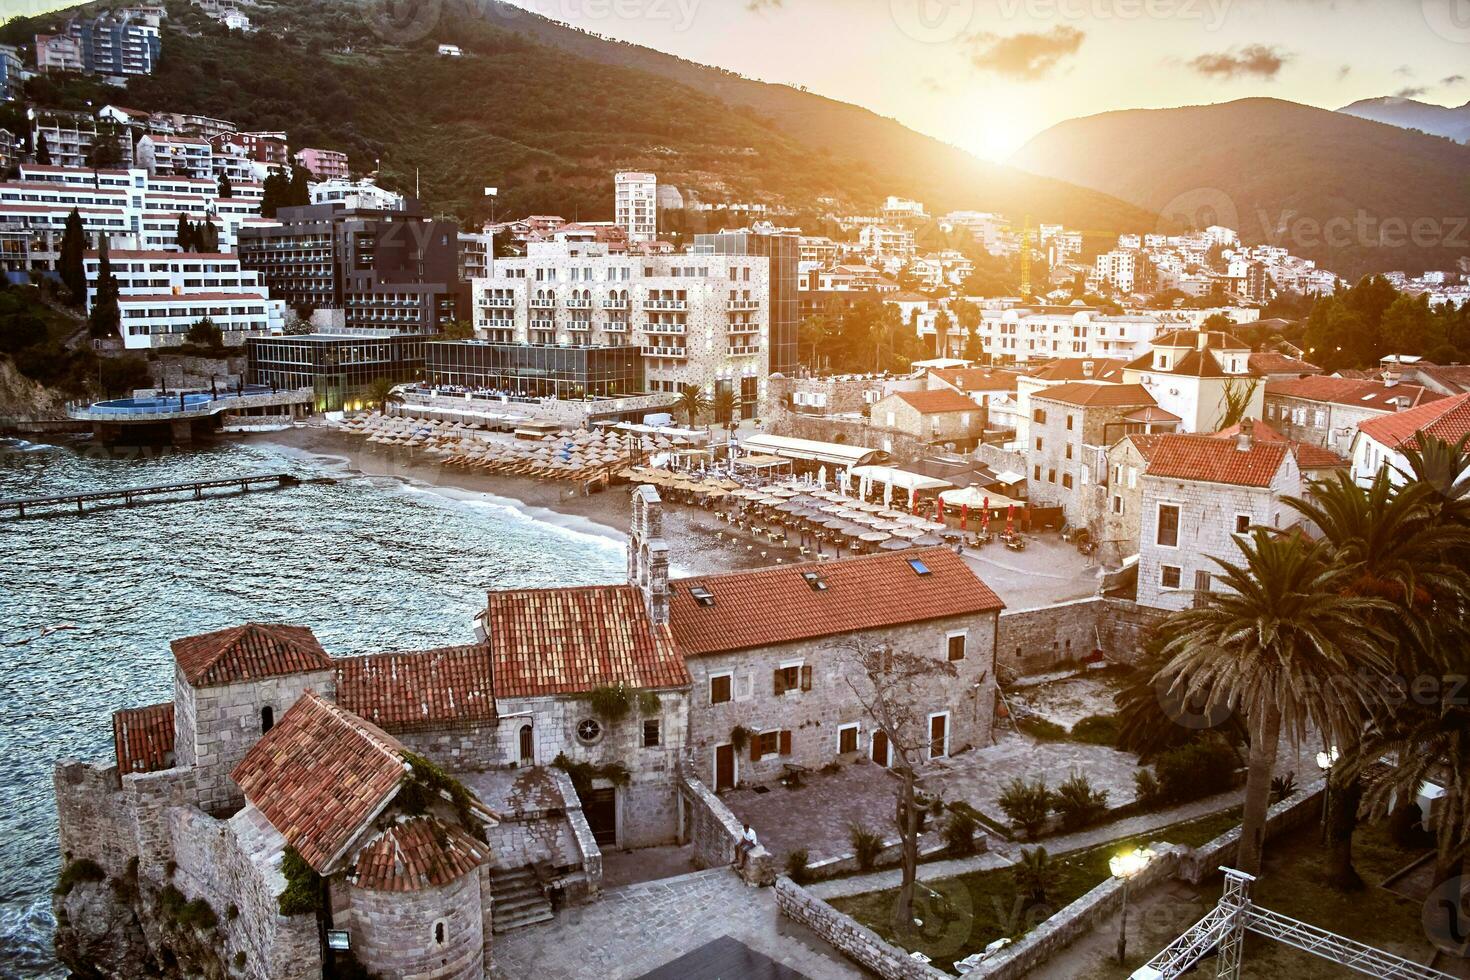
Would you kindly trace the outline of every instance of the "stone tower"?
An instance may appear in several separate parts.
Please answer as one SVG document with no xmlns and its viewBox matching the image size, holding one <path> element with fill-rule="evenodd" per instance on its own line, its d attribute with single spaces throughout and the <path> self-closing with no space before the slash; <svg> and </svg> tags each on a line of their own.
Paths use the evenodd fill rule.
<svg viewBox="0 0 1470 980">
<path fill-rule="evenodd" d="M 666 625 L 669 619 L 669 551 L 662 534 L 662 502 L 655 488 L 645 485 L 634 489 L 628 560 L 628 581 L 642 592 L 650 621 L 655 625 Z"/>
</svg>

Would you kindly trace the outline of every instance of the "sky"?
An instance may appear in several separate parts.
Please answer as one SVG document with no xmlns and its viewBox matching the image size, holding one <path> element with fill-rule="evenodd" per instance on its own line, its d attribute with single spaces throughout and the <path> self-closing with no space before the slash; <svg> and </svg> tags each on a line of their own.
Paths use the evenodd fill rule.
<svg viewBox="0 0 1470 980">
<path fill-rule="evenodd" d="M 1004 161 L 1032 136 L 1065 119 L 1112 110 L 1215 103 L 1248 97 L 1276 97 L 1332 109 L 1362 99 L 1396 94 L 1449 106 L 1470 103 L 1470 0 L 512 0 L 516 5 L 565 23 L 771 82 L 784 82 L 870 109 L 988 159 Z"/>
</svg>

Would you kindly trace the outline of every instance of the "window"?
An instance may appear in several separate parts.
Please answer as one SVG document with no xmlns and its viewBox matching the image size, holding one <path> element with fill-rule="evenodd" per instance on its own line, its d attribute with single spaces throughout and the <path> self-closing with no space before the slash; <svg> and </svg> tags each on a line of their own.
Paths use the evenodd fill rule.
<svg viewBox="0 0 1470 980">
<path fill-rule="evenodd" d="M 710 704 L 728 703 L 732 699 L 731 682 L 731 674 L 714 675 L 710 677 Z"/>
<path fill-rule="evenodd" d="M 643 722 L 642 744 L 644 748 L 653 748 L 661 745 L 661 721 L 657 719 L 648 719 Z"/>
<path fill-rule="evenodd" d="M 1043 441 L 1041 437 L 1037 437 L 1034 441 L 1034 447 L 1036 451 L 1040 452 L 1043 448 Z"/>
<path fill-rule="evenodd" d="M 1163 565 L 1160 572 L 1160 584 L 1161 588 L 1171 590 L 1180 588 L 1182 573 L 1181 568 L 1177 566 Z"/>
<path fill-rule="evenodd" d="M 1194 587 L 1196 592 L 1193 604 L 1197 608 L 1208 604 L 1208 594 L 1211 590 L 1212 576 L 1208 570 L 1198 570 L 1195 574 Z"/>
<path fill-rule="evenodd" d="M 791 731 L 768 731 L 751 737 L 751 761 L 758 761 L 765 756 L 778 755 L 790 755 L 792 750 Z"/>
<path fill-rule="evenodd" d="M 1119 495 L 1113 495 L 1111 499 L 1112 507 L 1112 513 L 1116 515 L 1122 515 L 1124 511 L 1123 506 L 1123 498 Z"/>
<path fill-rule="evenodd" d="M 1074 453 L 1074 447 L 1070 444 L 1065 445 L 1065 459 L 1072 460 Z"/>
<path fill-rule="evenodd" d="M 1043 409 L 1037 408 L 1033 413 L 1033 422 L 1045 424 L 1047 418 L 1046 413 Z"/>
<path fill-rule="evenodd" d="M 260 712 L 261 734 L 263 735 L 269 732 L 272 728 L 274 724 L 274 715 L 272 706 L 263 706 Z"/>
<path fill-rule="evenodd" d="M 436 946 L 441 946 L 445 945 L 447 937 L 447 923 L 442 919 L 435 922 L 433 926 L 433 941 Z"/>
<path fill-rule="evenodd" d="M 1038 482 L 1041 480 L 1042 476 L 1041 467 L 1037 464 L 1033 469 L 1033 479 Z"/>
<path fill-rule="evenodd" d="M 1047 472 L 1047 482 L 1054 484 L 1057 482 L 1057 471 L 1053 468 L 1049 468 Z"/>
<path fill-rule="evenodd" d="M 1064 473 L 1062 476 L 1062 484 L 1065 489 L 1071 489 L 1073 485 L 1073 479 L 1070 473 Z"/>
<path fill-rule="evenodd" d="M 533 727 L 528 724 L 522 726 L 519 732 L 519 746 L 520 764 L 525 765 L 534 765 L 534 748 Z"/>
<path fill-rule="evenodd" d="M 1156 543 L 1161 547 L 1177 548 L 1179 544 L 1180 509 L 1179 505 L 1165 504 L 1160 504 L 1158 508 L 1158 525 L 1156 535 Z"/>
<path fill-rule="evenodd" d="M 839 727 L 839 739 L 838 754 L 848 754 L 857 752 L 859 748 L 859 727 L 856 723 Z"/>
<path fill-rule="evenodd" d="M 576 727 L 577 737 L 585 744 L 594 744 L 599 740 L 602 733 L 601 725 L 596 719 L 588 718 L 579 722 Z"/>
<path fill-rule="evenodd" d="M 1074 428 L 1074 416 L 1069 413 L 1066 417 L 1066 429 L 1071 432 Z"/>
<path fill-rule="evenodd" d="M 810 665 L 792 664 L 776 668 L 773 674 L 773 691 L 776 696 L 782 696 L 788 692 L 797 690 L 806 691 L 811 690 L 812 682 L 812 669 Z"/>
<path fill-rule="evenodd" d="M 1235 528 L 1234 533 L 1239 535 L 1248 534 L 1252 522 L 1251 515 L 1247 514 L 1237 514 L 1235 517 Z"/>
<path fill-rule="evenodd" d="M 950 662 L 963 660 L 965 656 L 967 635 L 963 632 L 951 634 L 947 637 L 947 657 Z"/>
<path fill-rule="evenodd" d="M 909 559 L 908 562 L 917 575 L 924 576 L 929 575 L 930 571 L 921 559 Z"/>
</svg>

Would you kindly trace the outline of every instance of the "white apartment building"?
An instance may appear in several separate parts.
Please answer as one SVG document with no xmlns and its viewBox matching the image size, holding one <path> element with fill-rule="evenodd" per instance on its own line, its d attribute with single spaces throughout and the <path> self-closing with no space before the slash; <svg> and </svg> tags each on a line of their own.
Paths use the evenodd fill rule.
<svg viewBox="0 0 1470 980">
<path fill-rule="evenodd" d="M 769 259 L 759 256 L 610 254 L 606 243 L 531 242 L 526 257 L 493 259 L 490 277 L 474 281 L 474 327 L 478 339 L 507 343 L 641 347 L 645 359 L 645 385 L 650 391 L 677 392 L 690 383 L 700 385 L 710 397 L 723 388 L 738 396 L 747 417 L 753 417 L 766 402 L 769 355 Z"/>
<path fill-rule="evenodd" d="M 109 267 L 117 282 L 120 296 L 128 297 L 165 294 L 184 295 L 203 293 L 241 293 L 269 295 L 258 271 L 242 270 L 237 256 L 224 253 L 189 253 L 143 250 L 118 250 L 109 252 Z M 84 263 L 88 284 L 86 307 L 89 312 L 96 296 L 100 266 L 100 252 L 90 251 L 85 254 Z"/>
<path fill-rule="evenodd" d="M 210 141 L 203 137 L 151 134 L 144 136 L 138 141 L 136 149 L 137 164 L 153 175 L 180 176 L 202 178 L 214 176 L 213 153 Z"/>
<path fill-rule="evenodd" d="M 1137 236 L 1121 236 L 1133 239 L 1135 243 L 1132 249 L 1120 248 L 1098 255 L 1094 264 L 1094 277 L 1100 282 L 1108 283 L 1120 291 L 1130 293 L 1135 290 L 1140 270 L 1140 256 L 1137 250 Z"/>
<path fill-rule="evenodd" d="M 629 243 L 642 243 L 656 241 L 658 232 L 657 213 L 658 184 L 656 174 L 644 172 L 618 172 L 615 177 L 615 222 L 626 232 Z"/>
<path fill-rule="evenodd" d="M 236 346 L 243 343 L 244 338 L 282 332 L 284 328 L 284 302 L 270 300 L 261 293 L 203 292 L 191 294 L 162 293 L 126 296 L 119 299 L 122 338 L 128 350 L 181 345 L 191 326 L 203 319 L 209 319 L 220 329 L 227 345 Z"/>
<path fill-rule="evenodd" d="M 921 202 L 896 196 L 888 196 L 885 202 L 882 213 L 884 220 L 890 222 L 921 221 L 928 217 L 924 206 Z"/>
<path fill-rule="evenodd" d="M 814 270 L 829 268 L 837 263 L 841 252 L 840 246 L 830 238 L 823 236 L 800 236 L 799 241 L 799 272 L 804 273 Z"/>
<path fill-rule="evenodd" d="M 974 270 L 973 262 L 957 250 L 944 250 L 939 252 L 930 253 L 914 260 L 910 267 L 924 288 L 934 289 L 962 285 Z"/>
<path fill-rule="evenodd" d="M 400 211 L 405 207 L 405 196 L 383 189 L 370 179 L 352 180 L 335 179 L 310 184 L 311 201 L 313 205 L 340 203 L 350 209 L 393 210 Z"/>
<path fill-rule="evenodd" d="M 891 272 L 909 264 L 917 253 L 913 230 L 876 225 L 863 228 L 859 234 L 859 247 L 868 262 Z"/>
<path fill-rule="evenodd" d="M 1249 364 L 1251 347 L 1233 336 L 1222 332 L 1177 330 L 1156 338 L 1147 353 L 1126 365 L 1123 383 L 1143 385 L 1153 396 L 1160 407 L 1181 419 L 1181 431 L 1189 433 L 1212 433 L 1218 431 L 1227 413 L 1230 396 L 1245 401 L 1244 418 L 1260 419 L 1264 416 L 1265 379 L 1254 374 Z"/>
<path fill-rule="evenodd" d="M 1418 444 L 1424 436 L 1432 436 L 1454 445 L 1470 433 L 1470 392 L 1431 402 L 1400 412 L 1360 422 L 1352 446 L 1351 473 L 1354 480 L 1363 487 L 1371 484 L 1380 470 L 1387 470 L 1395 483 L 1403 483 L 1404 475 L 1411 472 L 1405 449 Z"/>
<path fill-rule="evenodd" d="M 1004 310 L 988 309 L 982 311 L 982 320 L 977 330 L 982 350 L 996 364 L 1018 364 L 1059 358 L 1132 359 L 1147 351 L 1150 344 L 1163 328 L 1163 322 L 1158 315 L 1143 313 L 1105 315 L 1094 308 L 1058 307 L 1016 307 Z"/>
</svg>

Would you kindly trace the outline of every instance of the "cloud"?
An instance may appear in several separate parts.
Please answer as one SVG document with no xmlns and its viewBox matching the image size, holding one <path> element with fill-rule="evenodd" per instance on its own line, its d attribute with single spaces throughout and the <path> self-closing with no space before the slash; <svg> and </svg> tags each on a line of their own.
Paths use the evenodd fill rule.
<svg viewBox="0 0 1470 980">
<path fill-rule="evenodd" d="M 990 33 L 969 36 L 966 40 L 972 47 L 970 58 L 973 65 L 978 69 L 1022 80 L 1037 80 L 1051 73 L 1061 60 L 1076 53 L 1085 39 L 1085 34 L 1076 28 L 1058 25 L 1046 33 L 1021 33 L 1004 37 Z"/>
<path fill-rule="evenodd" d="M 1196 72 L 1206 76 L 1232 79 L 1239 76 L 1253 76 L 1273 80 L 1293 55 L 1276 47 L 1259 44 L 1251 44 L 1224 52 L 1200 55 L 1188 63 Z"/>
<path fill-rule="evenodd" d="M 939 94 L 946 92 L 947 90 L 946 86 L 936 79 L 930 76 L 925 76 L 920 79 L 920 83 L 925 90 L 932 93 Z"/>
<path fill-rule="evenodd" d="M 1462 84 L 1466 81 L 1465 75 L 1457 74 L 1453 74 L 1440 80 L 1440 85 L 1445 86 L 1450 86 Z"/>
<path fill-rule="evenodd" d="M 1402 65 L 1394 69 L 1394 74 L 1404 77 L 1412 77 L 1414 74 L 1414 69 L 1408 65 Z"/>
<path fill-rule="evenodd" d="M 1348 77 L 1352 70 L 1352 65 L 1343 65 L 1338 69 L 1337 78 L 1340 81 Z"/>
<path fill-rule="evenodd" d="M 1420 86 L 1409 86 L 1401 89 L 1395 93 L 1395 97 L 1407 99 L 1413 99 L 1422 96 L 1427 93 L 1427 88 Z"/>
</svg>

